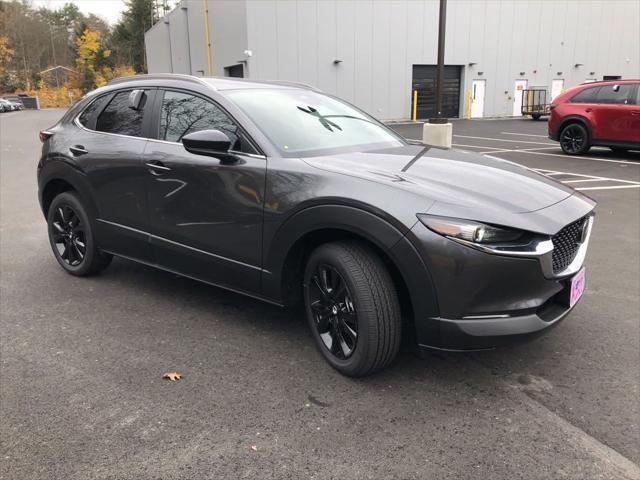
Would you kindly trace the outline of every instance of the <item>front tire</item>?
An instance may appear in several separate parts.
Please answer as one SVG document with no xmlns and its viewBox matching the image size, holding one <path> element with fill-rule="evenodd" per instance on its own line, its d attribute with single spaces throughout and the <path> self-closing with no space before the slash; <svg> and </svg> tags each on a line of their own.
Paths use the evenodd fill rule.
<svg viewBox="0 0 640 480">
<path fill-rule="evenodd" d="M 68 191 L 57 195 L 53 200 L 48 210 L 47 219 L 50 244 L 56 259 L 62 268 L 72 275 L 85 276 L 96 274 L 108 266 L 112 259 L 111 255 L 100 251 L 97 247 L 91 222 L 82 203 L 76 193 Z"/>
<path fill-rule="evenodd" d="M 367 375 L 383 369 L 393 361 L 399 349 L 401 334 L 401 314 L 398 298 L 392 278 L 381 259 L 372 249 L 361 243 L 353 241 L 327 243 L 317 248 L 310 257 L 304 273 L 304 299 L 308 321 L 317 347 L 327 362 L 342 374 L 355 377 Z"/>
<path fill-rule="evenodd" d="M 559 139 L 560 145 L 563 152 L 569 155 L 582 155 L 588 152 L 590 148 L 590 140 L 588 131 L 585 126 L 579 123 L 571 123 L 562 129 Z"/>
</svg>

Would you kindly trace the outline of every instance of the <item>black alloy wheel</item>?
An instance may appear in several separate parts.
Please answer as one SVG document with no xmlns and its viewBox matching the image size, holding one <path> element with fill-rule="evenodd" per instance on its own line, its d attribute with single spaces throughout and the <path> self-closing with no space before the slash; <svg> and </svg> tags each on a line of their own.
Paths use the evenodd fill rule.
<svg viewBox="0 0 640 480">
<path fill-rule="evenodd" d="M 56 196 L 51 203 L 47 212 L 48 233 L 52 250 L 57 261 L 68 273 L 78 276 L 85 276 L 95 274 L 107 267 L 112 260 L 112 256 L 99 250 L 95 240 L 90 220 L 81 201 L 75 192 L 67 191 Z"/>
<path fill-rule="evenodd" d="M 402 317 L 395 285 L 387 267 L 377 252 L 366 244 L 355 239 L 328 243 L 319 246 L 311 254 L 306 265 L 303 284 L 305 305 L 308 322 L 317 348 L 328 363 L 342 374 L 355 377 L 367 375 L 385 368 L 396 356 L 400 346 Z"/>
<path fill-rule="evenodd" d="M 80 218 L 70 205 L 66 204 L 60 204 L 53 213 L 53 220 L 50 226 L 52 240 L 62 260 L 70 266 L 75 267 L 79 266 L 84 261 L 86 254 L 86 238 L 83 224 Z"/>
<path fill-rule="evenodd" d="M 585 127 L 578 123 L 574 123 L 565 127 L 560 134 L 560 146 L 565 153 L 571 155 L 581 155 L 587 152 L 590 148 L 589 141 L 589 136 Z"/>
<path fill-rule="evenodd" d="M 327 350 L 338 359 L 347 359 L 352 355 L 356 347 L 358 338 L 358 326 L 357 313 L 350 293 L 345 281 L 337 270 L 330 265 L 320 264 L 316 269 L 309 287 L 310 306 L 314 317 L 316 330 Z"/>
</svg>

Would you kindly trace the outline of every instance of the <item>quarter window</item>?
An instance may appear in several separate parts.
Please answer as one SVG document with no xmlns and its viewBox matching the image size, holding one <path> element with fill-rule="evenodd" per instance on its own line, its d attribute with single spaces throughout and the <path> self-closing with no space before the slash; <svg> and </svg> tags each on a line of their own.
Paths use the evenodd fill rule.
<svg viewBox="0 0 640 480">
<path fill-rule="evenodd" d="M 142 137 L 142 125 L 144 109 L 147 95 L 145 93 L 137 108 L 132 108 L 129 97 L 133 91 L 124 91 L 116 94 L 104 110 L 98 117 L 96 125 L 96 130 L 105 132 L 137 137 Z"/>
<path fill-rule="evenodd" d="M 185 135 L 198 131 L 212 129 L 221 131 L 227 135 L 231 142 L 232 149 L 242 151 L 239 129 L 225 112 L 211 102 L 197 96 L 180 92 L 165 91 L 162 105 L 159 139 L 174 142 L 180 142 Z"/>
<path fill-rule="evenodd" d="M 602 86 L 597 95 L 596 103 L 603 104 L 626 104 L 633 103 L 634 85 L 632 84 L 623 84 L 617 85 Z"/>
<path fill-rule="evenodd" d="M 109 97 L 108 95 L 99 98 L 89 104 L 78 118 L 79 122 L 85 127 L 94 131 L 95 127 L 96 121 L 95 115 L 104 107 L 105 103 Z"/>
<path fill-rule="evenodd" d="M 583 90 L 579 92 L 571 98 L 571 103 L 595 103 L 597 94 L 601 87 L 594 87 L 588 88 Z"/>
</svg>

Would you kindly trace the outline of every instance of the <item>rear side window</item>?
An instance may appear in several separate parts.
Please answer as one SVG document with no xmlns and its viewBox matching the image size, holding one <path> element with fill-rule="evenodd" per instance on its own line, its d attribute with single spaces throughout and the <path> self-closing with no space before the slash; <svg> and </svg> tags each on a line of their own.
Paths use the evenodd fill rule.
<svg viewBox="0 0 640 480">
<path fill-rule="evenodd" d="M 610 85 L 601 87 L 597 96 L 596 103 L 603 104 L 625 104 L 634 103 L 634 97 L 635 89 L 633 84 L 622 84 L 620 85 Z"/>
<path fill-rule="evenodd" d="M 592 87 L 583 90 L 579 92 L 571 98 L 570 103 L 595 103 L 597 94 L 601 87 Z"/>
<path fill-rule="evenodd" d="M 142 137 L 142 125 L 144 110 L 146 103 L 146 92 L 137 108 L 131 107 L 130 96 L 133 91 L 124 91 L 116 94 L 104 110 L 99 116 L 96 123 L 96 130 L 98 131 L 136 137 Z"/>
</svg>

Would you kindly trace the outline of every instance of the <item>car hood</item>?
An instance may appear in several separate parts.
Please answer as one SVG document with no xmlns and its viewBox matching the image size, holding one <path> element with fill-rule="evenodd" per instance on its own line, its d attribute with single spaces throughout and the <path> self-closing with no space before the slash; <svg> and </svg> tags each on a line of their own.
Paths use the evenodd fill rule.
<svg viewBox="0 0 640 480">
<path fill-rule="evenodd" d="M 459 150 L 448 150 L 417 145 L 371 151 L 342 153 L 328 156 L 305 158 L 308 163 L 318 168 L 387 184 L 421 194 L 427 202 L 425 207 L 434 203 L 455 205 L 474 210 L 490 210 L 496 212 L 521 213 L 534 212 L 559 202 L 572 195 L 574 191 L 560 183 L 533 171 L 508 161 Z"/>
</svg>

